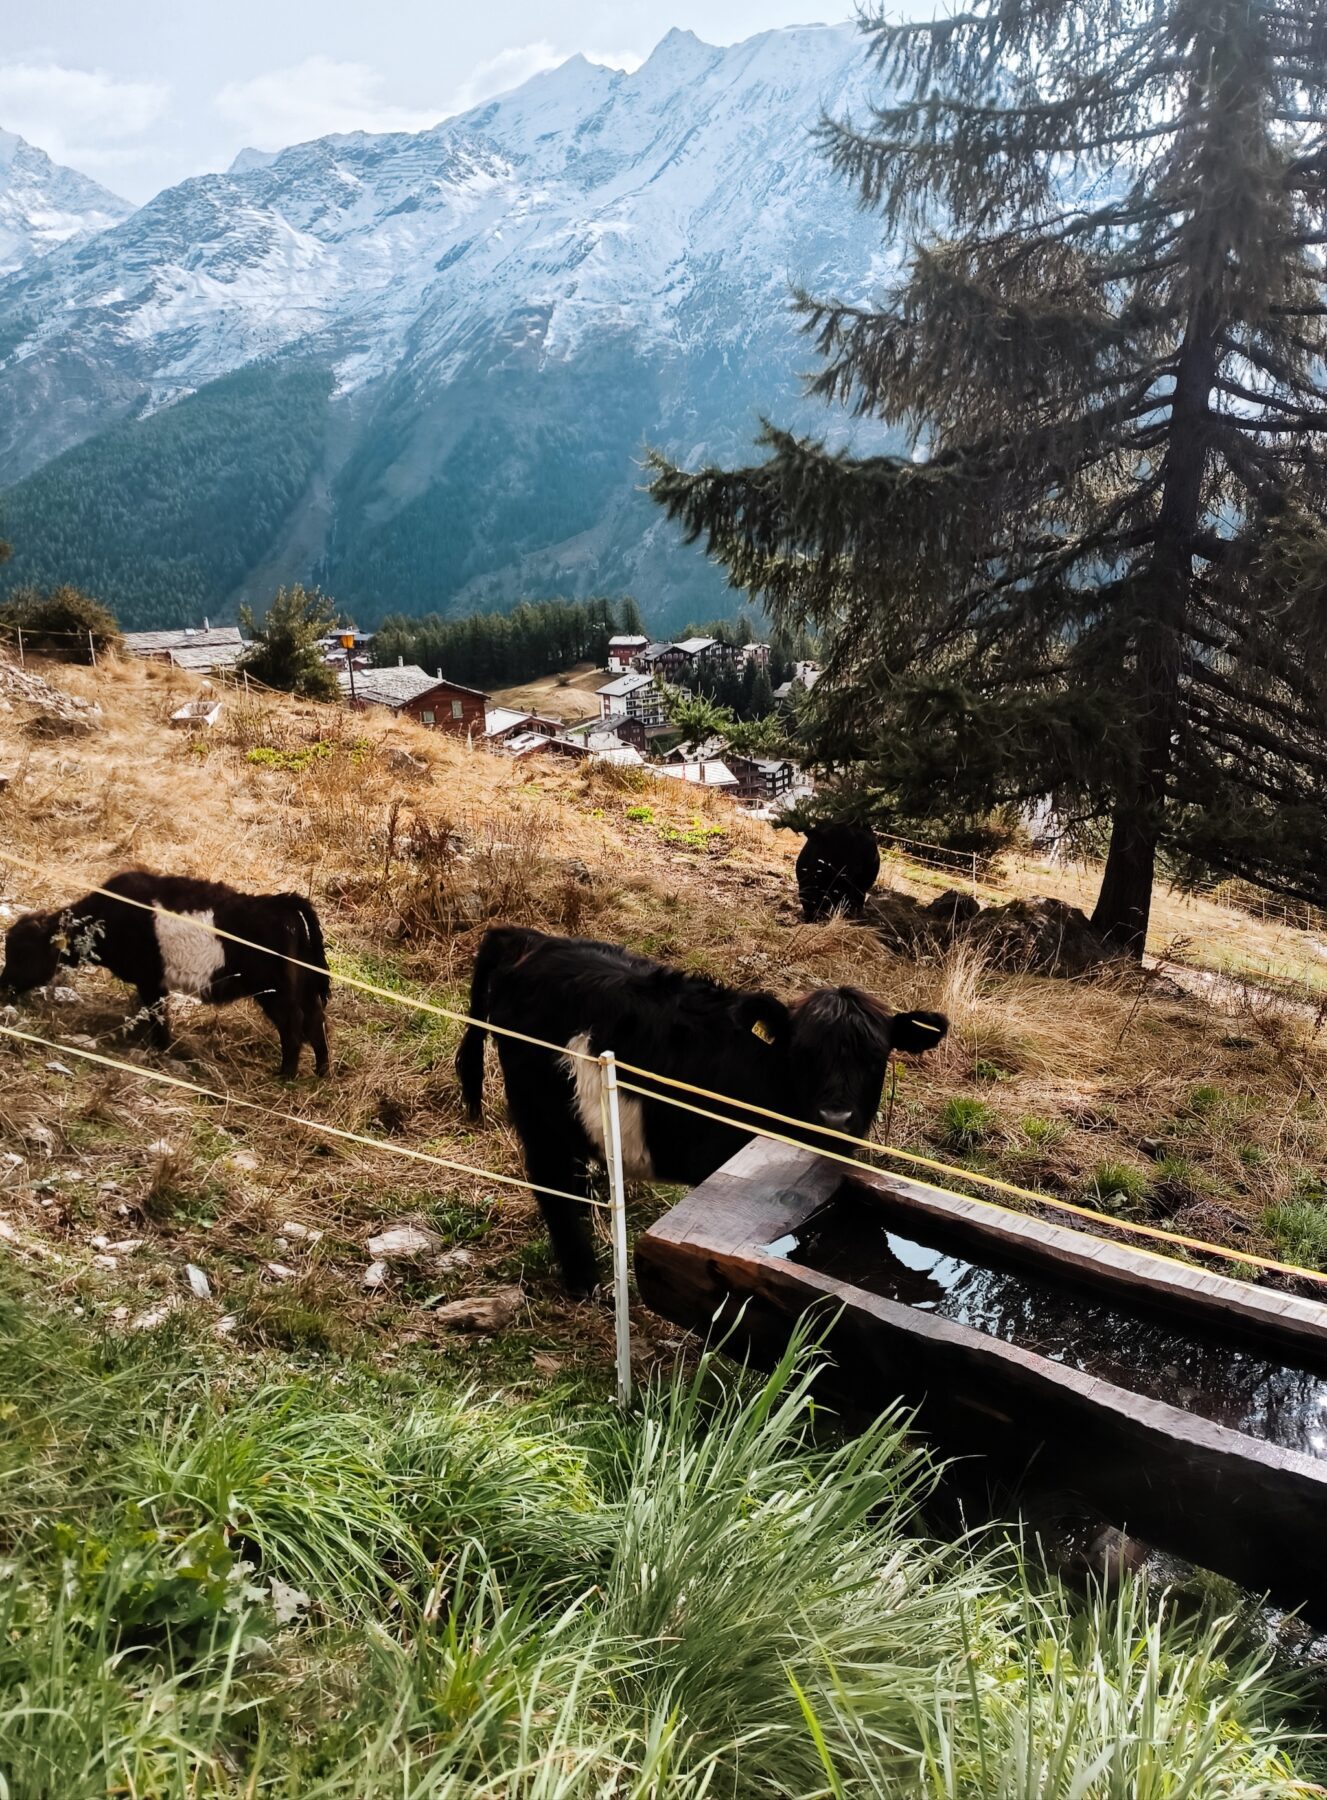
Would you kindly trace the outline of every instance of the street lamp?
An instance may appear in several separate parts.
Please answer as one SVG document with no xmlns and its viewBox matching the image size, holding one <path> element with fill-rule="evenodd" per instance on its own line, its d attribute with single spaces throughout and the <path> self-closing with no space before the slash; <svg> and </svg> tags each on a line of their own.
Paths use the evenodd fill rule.
<svg viewBox="0 0 1327 1800">
<path fill-rule="evenodd" d="M 355 688 L 355 679 L 352 653 L 355 646 L 355 634 L 353 629 L 341 632 L 340 643 L 346 654 L 347 669 L 349 674 L 350 694 L 352 705 L 357 704 Z"/>
</svg>

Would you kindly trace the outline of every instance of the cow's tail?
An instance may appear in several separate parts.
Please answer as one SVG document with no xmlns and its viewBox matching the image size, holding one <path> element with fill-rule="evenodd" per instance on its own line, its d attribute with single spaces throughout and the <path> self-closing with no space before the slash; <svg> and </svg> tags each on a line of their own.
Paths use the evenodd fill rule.
<svg viewBox="0 0 1327 1800">
<path fill-rule="evenodd" d="M 487 931 L 481 943 L 474 963 L 468 1012 L 472 1022 L 466 1025 L 455 1059 L 455 1068 L 467 1114 L 473 1122 L 482 1117 L 485 1047 L 488 1034 L 484 1023 L 489 1018 L 489 992 L 493 975 L 500 968 L 508 965 L 533 946 L 539 934 L 518 928 L 498 927 Z"/>
<path fill-rule="evenodd" d="M 314 976 L 307 970 L 301 971 L 312 985 L 315 993 L 325 1007 L 330 1002 L 331 982 L 327 966 L 326 951 L 319 918 L 312 904 L 303 896 L 292 894 L 288 897 L 301 918 L 308 939 L 305 953 L 298 958 L 300 962 L 316 966 L 323 972 Z"/>
</svg>

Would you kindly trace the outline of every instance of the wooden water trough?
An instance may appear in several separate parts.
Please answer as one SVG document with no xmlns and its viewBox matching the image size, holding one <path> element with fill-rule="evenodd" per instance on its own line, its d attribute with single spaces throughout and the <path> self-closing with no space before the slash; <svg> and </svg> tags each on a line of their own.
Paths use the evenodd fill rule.
<svg viewBox="0 0 1327 1800">
<path fill-rule="evenodd" d="M 803 1152 L 755 1141 L 636 1241 L 640 1293 L 655 1312 L 702 1333 L 730 1331 L 732 1350 L 768 1366 L 784 1351 L 792 1324 L 818 1303 L 833 1320 L 823 1391 L 847 1416 L 873 1416 L 900 1398 L 918 1411 L 918 1423 L 949 1455 L 985 1457 L 998 1478 L 1072 1492 L 1114 1524 L 1321 1620 L 1327 1619 L 1327 1306 L 1224 1277 L 1024 1216 L 1003 1212 L 891 1174 L 857 1174 Z"/>
</svg>

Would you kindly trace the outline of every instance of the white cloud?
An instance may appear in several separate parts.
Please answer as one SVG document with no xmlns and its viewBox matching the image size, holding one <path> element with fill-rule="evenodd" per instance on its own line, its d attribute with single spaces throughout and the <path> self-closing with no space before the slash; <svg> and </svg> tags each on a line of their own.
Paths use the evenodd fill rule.
<svg viewBox="0 0 1327 1800">
<path fill-rule="evenodd" d="M 567 59 L 565 54 L 548 42 L 542 40 L 524 45 L 508 47 L 478 64 L 456 90 L 449 104 L 448 113 L 462 113 L 498 94 L 507 92 L 539 73 L 556 66 Z"/>
<path fill-rule="evenodd" d="M 164 116 L 170 97 L 169 87 L 155 82 L 123 80 L 98 70 L 81 69 L 56 63 L 0 62 L 0 125 L 18 133 L 59 161 L 93 172 L 125 165 L 137 155 L 135 144 Z"/>
<path fill-rule="evenodd" d="M 511 91 L 536 75 L 564 63 L 573 52 L 557 48 L 545 39 L 523 45 L 508 47 L 477 65 L 456 90 L 448 106 L 449 114 L 462 113 L 497 95 Z M 630 72 L 639 67 L 644 58 L 631 51 L 612 52 L 584 51 L 587 61 Z"/>
<path fill-rule="evenodd" d="M 446 108 L 424 111 L 392 104 L 382 95 L 383 76 L 367 64 L 337 61 L 315 54 L 294 67 L 264 73 L 248 80 L 226 84 L 215 97 L 215 108 L 225 121 L 239 130 L 246 145 L 273 151 L 334 132 L 411 132 L 429 128 L 444 115 Z"/>
</svg>

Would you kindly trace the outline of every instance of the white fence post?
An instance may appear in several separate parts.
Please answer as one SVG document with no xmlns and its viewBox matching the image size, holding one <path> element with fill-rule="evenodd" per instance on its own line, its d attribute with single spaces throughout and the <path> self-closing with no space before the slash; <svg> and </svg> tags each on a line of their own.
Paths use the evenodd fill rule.
<svg viewBox="0 0 1327 1800">
<path fill-rule="evenodd" d="M 17 627 L 18 655 L 20 668 L 25 668 L 25 662 L 22 627 Z"/>
<path fill-rule="evenodd" d="M 631 1378 L 627 1240 L 618 1087 L 614 1052 L 608 1051 L 600 1054 L 604 1145 L 609 1180 L 614 1292 L 617 1403 L 625 1409 L 631 1398 Z"/>
<path fill-rule="evenodd" d="M 91 666 L 95 669 L 97 668 L 97 657 L 93 632 L 89 630 L 88 634 Z"/>
</svg>

